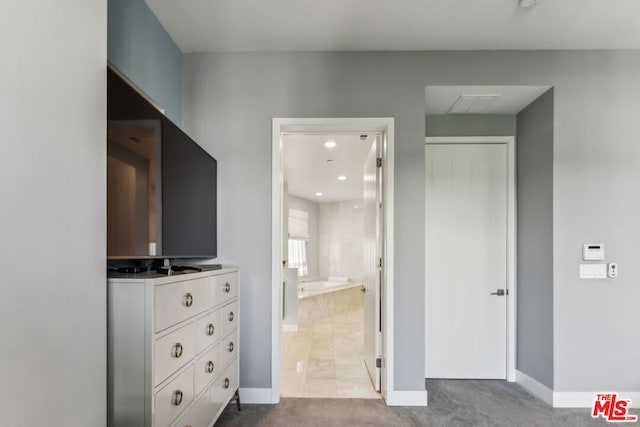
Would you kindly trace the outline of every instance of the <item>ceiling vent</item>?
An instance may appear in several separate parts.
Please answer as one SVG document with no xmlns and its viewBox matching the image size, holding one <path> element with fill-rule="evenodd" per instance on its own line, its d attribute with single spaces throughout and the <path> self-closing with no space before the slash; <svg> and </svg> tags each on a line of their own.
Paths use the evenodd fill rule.
<svg viewBox="0 0 640 427">
<path fill-rule="evenodd" d="M 461 95 L 447 112 L 449 114 L 479 114 L 485 111 L 488 106 L 496 99 L 500 97 L 500 95 Z"/>
<path fill-rule="evenodd" d="M 536 5 L 537 4 L 539 0 L 520 0 L 520 6 L 524 8 L 530 8 Z"/>
</svg>

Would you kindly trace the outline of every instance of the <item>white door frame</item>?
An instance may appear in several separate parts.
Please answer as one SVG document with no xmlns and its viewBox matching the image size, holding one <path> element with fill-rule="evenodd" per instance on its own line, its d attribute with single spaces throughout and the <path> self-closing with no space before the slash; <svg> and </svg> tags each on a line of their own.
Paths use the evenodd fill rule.
<svg viewBox="0 0 640 427">
<path fill-rule="evenodd" d="M 507 220 L 507 287 L 508 291 L 507 300 L 507 381 L 512 382 L 516 381 L 516 303 L 517 299 L 516 276 L 516 202 L 515 179 L 515 145 L 513 136 L 466 137 L 425 137 L 425 145 L 434 144 L 479 144 L 496 143 L 507 144 L 507 175 L 508 185 L 507 196 L 508 200 L 507 207 L 508 211 Z M 427 313 L 425 309 L 425 333 L 427 324 Z M 425 372 L 427 371 L 426 350 L 425 346 Z M 426 253 L 425 255 L 425 269 L 426 267 Z M 424 286 L 430 286 L 427 282 Z M 427 307 L 425 297 L 425 308 Z M 426 347 L 430 343 L 425 343 Z"/>
<path fill-rule="evenodd" d="M 385 266 L 384 273 L 385 297 L 382 303 L 382 309 L 386 316 L 384 320 L 382 350 L 385 365 L 382 394 L 388 404 L 393 404 L 398 398 L 394 389 L 393 363 L 394 359 L 393 348 L 394 324 L 393 307 L 394 285 L 393 281 L 394 261 L 393 253 L 394 189 L 394 118 L 274 118 L 272 122 L 272 275 L 272 325 L 271 356 L 272 360 L 271 373 L 271 403 L 278 403 L 281 395 L 282 369 L 282 250 L 283 156 L 281 134 L 285 132 L 293 132 L 312 129 L 316 126 L 318 131 L 338 132 L 352 130 L 364 131 L 368 130 L 382 132 L 386 137 L 386 144 L 383 148 L 384 187 L 386 191 L 385 196 L 386 203 L 384 223 L 385 253 Z"/>
</svg>

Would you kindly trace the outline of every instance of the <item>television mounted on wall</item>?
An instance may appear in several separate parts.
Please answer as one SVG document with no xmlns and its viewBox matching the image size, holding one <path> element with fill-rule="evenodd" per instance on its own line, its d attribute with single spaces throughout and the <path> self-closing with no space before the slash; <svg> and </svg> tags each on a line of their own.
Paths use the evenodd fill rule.
<svg viewBox="0 0 640 427">
<path fill-rule="evenodd" d="M 113 70 L 108 70 L 107 87 L 107 260 L 126 260 L 164 258 L 217 258 L 217 163 L 215 159 Z"/>
</svg>

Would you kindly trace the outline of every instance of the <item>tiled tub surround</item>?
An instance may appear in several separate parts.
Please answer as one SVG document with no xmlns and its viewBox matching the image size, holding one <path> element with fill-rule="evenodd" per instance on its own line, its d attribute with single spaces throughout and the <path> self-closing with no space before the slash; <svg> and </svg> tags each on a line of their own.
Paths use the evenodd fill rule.
<svg viewBox="0 0 640 427">
<path fill-rule="evenodd" d="M 363 362 L 363 297 L 359 287 L 332 293 L 337 295 L 327 294 L 305 299 L 312 301 L 308 306 L 300 307 L 300 313 L 305 319 L 305 323 L 300 322 L 298 332 L 283 332 L 283 380 L 282 395 L 286 397 L 335 398 L 368 398 L 379 399 L 380 395 L 374 390 Z M 318 298 L 325 297 L 333 300 L 333 315 L 329 309 L 324 309 Z M 324 317 L 312 321 L 309 313 L 316 309 L 321 311 Z"/>
<path fill-rule="evenodd" d="M 362 285 L 354 284 L 352 287 L 331 292 L 322 293 L 309 296 L 305 296 L 305 291 L 299 292 L 298 305 L 298 326 L 311 326 L 315 323 L 327 320 L 330 321 L 335 316 L 352 312 L 359 312 L 361 316 L 363 312 L 363 298 Z"/>
<path fill-rule="evenodd" d="M 318 249 L 319 263 L 318 275 L 322 277 L 337 276 L 343 275 L 351 278 L 355 282 L 362 279 L 364 268 L 364 231 L 363 224 L 364 218 L 361 200 L 321 203 L 319 207 L 319 245 Z"/>
</svg>

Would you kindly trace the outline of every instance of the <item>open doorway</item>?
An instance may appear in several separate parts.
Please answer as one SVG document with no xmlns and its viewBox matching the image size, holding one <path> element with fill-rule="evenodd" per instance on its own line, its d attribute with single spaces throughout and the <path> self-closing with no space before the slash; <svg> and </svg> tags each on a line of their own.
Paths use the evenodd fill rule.
<svg viewBox="0 0 640 427">
<path fill-rule="evenodd" d="M 532 296 L 526 278 L 516 274 L 530 263 L 516 260 L 516 251 L 522 255 L 535 239 L 516 239 L 516 232 L 522 233 L 531 221 L 531 207 L 528 203 L 522 211 L 516 210 L 516 204 L 536 200 L 535 212 L 544 200 L 537 189 L 532 196 L 530 182 L 551 179 L 543 174 L 546 155 L 540 156 L 540 150 L 552 151 L 553 94 L 549 86 L 428 86 L 426 90 L 425 201 L 425 323 L 426 336 L 425 377 L 433 379 L 489 379 L 516 380 L 516 350 L 518 350 L 518 370 L 530 356 L 522 351 L 528 344 L 528 329 L 536 329 L 536 336 L 547 319 L 528 319 L 533 298 L 522 299 L 522 295 Z M 545 218 L 545 211 L 535 213 L 538 218 Z M 516 310 L 516 302 L 523 302 L 522 309 Z M 536 295 L 542 288 L 536 283 Z"/>
<path fill-rule="evenodd" d="M 388 361 L 383 321 L 387 303 L 382 298 L 388 292 L 392 267 L 383 263 L 389 254 L 389 238 L 393 230 L 388 225 L 387 204 L 393 194 L 384 192 L 389 184 L 389 136 L 393 123 L 392 119 L 274 119 L 274 215 L 273 219 L 274 255 L 274 314 L 274 325 L 272 393 L 289 397 L 379 398 L 385 396 L 389 373 L 383 362 Z"/>
</svg>

